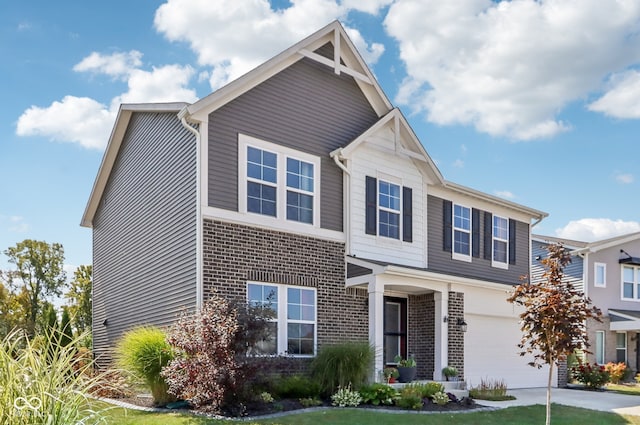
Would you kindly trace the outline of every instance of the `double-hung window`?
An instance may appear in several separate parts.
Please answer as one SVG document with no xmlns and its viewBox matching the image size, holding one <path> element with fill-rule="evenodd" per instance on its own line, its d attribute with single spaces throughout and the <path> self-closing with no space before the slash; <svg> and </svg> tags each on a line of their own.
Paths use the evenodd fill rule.
<svg viewBox="0 0 640 425">
<path fill-rule="evenodd" d="M 379 180 L 378 196 L 379 198 L 379 235 L 390 238 L 396 239 L 400 238 L 401 197 L 400 186 L 383 180 Z"/>
<path fill-rule="evenodd" d="M 454 203 L 453 208 L 453 258 L 471 261 L 471 209 Z"/>
<path fill-rule="evenodd" d="M 494 214 L 493 219 L 492 258 L 492 267 L 508 268 L 508 254 L 509 230 L 508 219 L 495 215 Z"/>
<path fill-rule="evenodd" d="M 311 288 L 254 282 L 249 282 L 247 286 L 247 299 L 252 306 L 262 306 L 269 309 L 269 318 L 271 325 L 269 338 L 259 343 L 255 350 L 257 354 L 272 355 L 287 353 L 296 356 L 314 356 L 316 346 L 316 317 L 317 305 L 316 290 Z"/>
<path fill-rule="evenodd" d="M 621 363 L 619 362 L 626 363 L 627 361 L 627 344 L 626 340 L 627 336 L 626 332 L 616 332 L 616 362 Z"/>
<path fill-rule="evenodd" d="M 320 161 L 317 157 L 245 135 L 239 135 L 239 211 L 276 218 L 283 221 L 304 223 L 319 226 L 319 175 Z"/>
<path fill-rule="evenodd" d="M 636 301 L 640 300 L 640 267 L 628 266 L 623 266 L 622 281 L 622 300 L 632 300 Z"/>
</svg>

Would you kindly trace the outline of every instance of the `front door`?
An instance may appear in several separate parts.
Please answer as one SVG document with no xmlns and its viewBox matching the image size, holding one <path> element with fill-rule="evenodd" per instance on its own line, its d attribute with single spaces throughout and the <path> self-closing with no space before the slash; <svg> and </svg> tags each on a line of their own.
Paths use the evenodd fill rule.
<svg viewBox="0 0 640 425">
<path fill-rule="evenodd" d="M 394 358 L 399 355 L 403 358 L 407 358 L 407 299 L 403 298 L 389 297 L 384 297 L 384 359 L 385 365 L 391 364 L 395 364 Z"/>
</svg>

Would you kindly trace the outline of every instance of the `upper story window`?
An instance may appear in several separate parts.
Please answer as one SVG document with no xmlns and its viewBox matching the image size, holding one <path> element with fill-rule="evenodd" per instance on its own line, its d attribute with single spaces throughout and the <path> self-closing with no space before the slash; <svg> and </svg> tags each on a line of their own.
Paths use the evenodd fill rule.
<svg viewBox="0 0 640 425">
<path fill-rule="evenodd" d="M 285 353 L 296 356 L 311 356 L 315 354 L 316 340 L 316 290 L 312 288 L 252 282 L 247 284 L 247 300 L 252 305 L 273 309 L 271 321 L 272 326 L 269 339 L 261 341 L 256 348 L 257 354 L 273 355 Z"/>
<path fill-rule="evenodd" d="M 594 266 L 594 286 L 599 287 L 606 287 L 606 264 L 604 263 L 595 263 Z"/>
<path fill-rule="evenodd" d="M 379 180 L 379 188 L 378 192 L 379 198 L 379 235 L 395 239 L 399 239 L 400 235 L 400 224 L 401 218 L 400 199 L 400 186 L 398 185 L 381 180 Z"/>
<path fill-rule="evenodd" d="M 239 212 L 247 212 L 289 221 L 304 223 L 319 226 L 319 176 L 320 158 L 245 135 L 239 135 Z"/>
<path fill-rule="evenodd" d="M 459 259 L 471 261 L 471 209 L 454 203 L 453 208 L 453 257 Z"/>
<path fill-rule="evenodd" d="M 369 176 L 366 176 L 365 185 L 365 234 L 376 235 L 405 242 L 412 242 L 413 229 L 412 225 L 413 221 L 412 212 L 413 198 L 412 189 L 397 183 Z"/>
<path fill-rule="evenodd" d="M 496 267 L 507 268 L 508 266 L 508 254 L 509 230 L 508 219 L 495 215 L 493 216 L 492 249 L 492 266 Z"/>
<path fill-rule="evenodd" d="M 631 300 L 636 301 L 640 300 L 640 267 L 628 266 L 623 266 L 622 281 L 622 300 Z"/>
</svg>

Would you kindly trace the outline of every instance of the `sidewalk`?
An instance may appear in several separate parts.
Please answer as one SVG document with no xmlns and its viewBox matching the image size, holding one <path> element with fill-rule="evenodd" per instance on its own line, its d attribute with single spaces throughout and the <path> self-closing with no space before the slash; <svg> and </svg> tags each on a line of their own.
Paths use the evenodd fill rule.
<svg viewBox="0 0 640 425">
<path fill-rule="evenodd" d="M 618 394 L 611 392 L 597 392 L 567 389 L 552 388 L 551 397 L 552 403 L 589 409 L 610 412 L 620 414 L 640 416 L 640 396 Z M 477 400 L 478 404 L 494 407 L 503 408 L 514 406 L 519 406 L 539 404 L 546 405 L 546 388 L 534 388 L 532 389 L 521 389 L 509 390 L 508 394 L 516 397 L 516 400 L 495 402 L 482 400 Z"/>
</svg>

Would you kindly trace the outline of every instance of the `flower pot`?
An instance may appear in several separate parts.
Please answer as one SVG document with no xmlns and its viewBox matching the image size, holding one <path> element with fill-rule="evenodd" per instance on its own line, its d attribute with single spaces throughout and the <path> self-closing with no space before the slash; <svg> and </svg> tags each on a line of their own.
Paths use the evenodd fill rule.
<svg viewBox="0 0 640 425">
<path fill-rule="evenodd" d="M 408 383 L 412 382 L 415 378 L 416 377 L 417 369 L 416 367 L 404 367 L 401 366 L 397 367 L 399 373 L 398 382 L 403 383 Z"/>
</svg>

